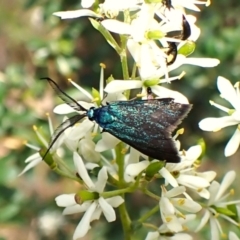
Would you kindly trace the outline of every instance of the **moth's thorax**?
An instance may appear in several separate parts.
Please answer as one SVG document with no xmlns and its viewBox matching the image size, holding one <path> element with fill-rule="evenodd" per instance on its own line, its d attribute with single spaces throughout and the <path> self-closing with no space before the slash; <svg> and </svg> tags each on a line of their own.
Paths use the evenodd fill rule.
<svg viewBox="0 0 240 240">
<path fill-rule="evenodd" d="M 89 119 L 89 120 L 97 122 L 100 126 L 104 128 L 107 124 L 109 124 L 115 121 L 115 117 L 110 114 L 108 108 L 108 106 L 103 106 L 105 107 L 95 108 L 90 108 L 88 112 L 87 111 L 87 115 Z"/>
</svg>

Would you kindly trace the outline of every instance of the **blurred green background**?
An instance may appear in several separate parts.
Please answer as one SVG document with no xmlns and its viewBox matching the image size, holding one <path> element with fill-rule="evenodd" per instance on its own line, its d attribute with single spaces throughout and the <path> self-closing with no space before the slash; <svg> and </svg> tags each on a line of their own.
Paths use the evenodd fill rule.
<svg viewBox="0 0 240 240">
<path fill-rule="evenodd" d="M 31 126 L 35 125 L 48 132 L 46 112 L 51 112 L 56 103 L 61 103 L 46 82 L 38 80 L 42 77 L 48 76 L 54 79 L 73 96 L 77 98 L 77 91 L 70 87 L 66 80 L 70 77 L 80 85 L 90 89 L 94 87 L 98 89 L 99 75 L 99 63 L 104 62 L 107 66 L 105 73 L 106 78 L 111 74 L 118 79 L 122 78 L 119 66 L 119 58 L 98 32 L 94 30 L 86 18 L 61 21 L 58 17 L 51 16 L 53 12 L 80 8 L 80 1 L 70 0 L 49 1 L 45 0 L 13 0 L 9 1 L 0 1 L 0 97 L 1 101 L 0 110 L 0 240 L 5 239 L 9 240 L 70 239 L 79 219 L 79 215 L 68 216 L 64 219 L 61 215 L 62 210 L 55 205 L 54 198 L 59 194 L 72 192 L 79 187 L 68 180 L 60 179 L 50 171 L 44 162 L 21 177 L 17 177 L 25 165 L 24 160 L 34 152 L 23 145 L 24 140 L 37 145 L 37 140 Z M 228 159 L 223 156 L 223 149 L 236 127 L 230 127 L 216 133 L 202 132 L 198 127 L 198 122 L 202 119 L 209 116 L 221 116 L 221 112 L 210 106 L 209 99 L 222 103 L 229 107 L 228 103 L 220 99 L 216 84 L 217 76 L 221 75 L 229 79 L 233 84 L 240 79 L 240 4 L 234 0 L 220 0 L 212 2 L 211 6 L 203 9 L 202 13 L 196 13 L 202 33 L 197 43 L 197 49 L 192 56 L 218 58 L 221 62 L 218 67 L 205 69 L 194 66 L 184 66 L 178 71 L 185 70 L 187 73 L 183 80 L 170 84 L 171 88 L 184 93 L 194 105 L 193 109 L 184 123 L 185 133 L 180 139 L 182 143 L 182 148 L 186 149 L 190 146 L 197 144 L 200 138 L 204 138 L 207 145 L 206 153 L 201 170 L 216 170 L 220 178 L 228 169 L 234 169 L 238 172 L 240 151 Z M 123 239 L 121 233 L 121 225 L 117 222 L 105 226 L 105 220 L 94 225 L 94 231 L 85 239 L 113 239 Z M 129 196 L 129 202 L 137 202 L 136 209 L 148 205 L 147 199 L 137 196 Z M 62 119 L 50 114 L 56 127 Z"/>
</svg>

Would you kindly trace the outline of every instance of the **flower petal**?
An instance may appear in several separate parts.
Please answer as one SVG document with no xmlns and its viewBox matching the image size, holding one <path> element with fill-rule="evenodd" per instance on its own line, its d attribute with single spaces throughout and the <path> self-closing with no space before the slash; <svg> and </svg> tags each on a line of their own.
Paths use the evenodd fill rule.
<svg viewBox="0 0 240 240">
<path fill-rule="evenodd" d="M 129 24 L 113 19 L 106 19 L 108 20 L 103 20 L 101 23 L 105 28 L 111 32 L 113 32 L 119 34 L 131 34 L 131 26 Z"/>
<path fill-rule="evenodd" d="M 210 216 L 210 221 L 211 235 L 211 239 L 214 240 L 212 239 L 216 240 L 220 240 L 218 225 L 218 221 L 217 218 L 211 217 Z"/>
<path fill-rule="evenodd" d="M 173 205 L 170 200 L 166 197 L 162 196 L 160 202 L 160 210 L 163 215 L 174 215 L 175 213 L 175 209 Z"/>
<path fill-rule="evenodd" d="M 81 17 L 87 16 L 92 17 L 101 18 L 102 16 L 98 14 L 97 14 L 91 10 L 87 9 L 79 9 L 81 10 L 65 11 L 54 12 L 53 15 L 60 17 L 62 19 L 69 19 Z"/>
<path fill-rule="evenodd" d="M 233 107 L 237 110 L 240 110 L 239 104 L 239 100 L 236 91 L 233 86 L 229 80 L 223 77 L 219 76 L 217 80 L 217 85 L 219 90 L 221 94 L 220 96 L 230 102 Z"/>
<path fill-rule="evenodd" d="M 209 199 L 210 198 L 210 194 L 208 190 L 205 188 L 202 189 L 197 191 L 198 195 L 202 197 L 202 198 Z"/>
<path fill-rule="evenodd" d="M 136 176 L 142 171 L 147 168 L 147 167 L 150 163 L 149 161 L 145 160 L 146 161 L 142 161 L 137 163 L 130 164 L 127 166 L 125 171 L 127 175 L 132 176 L 136 177 L 134 176 Z"/>
<path fill-rule="evenodd" d="M 57 105 L 53 110 L 54 113 L 63 115 L 64 114 L 68 114 L 74 112 L 75 112 L 75 110 L 67 104 L 65 103 L 63 104 Z"/>
<path fill-rule="evenodd" d="M 102 167 L 98 174 L 98 179 L 96 183 L 95 184 L 95 191 L 99 192 L 97 193 L 102 193 L 104 189 L 108 178 L 107 169 L 106 167 Z"/>
<path fill-rule="evenodd" d="M 104 90 L 105 92 L 109 93 L 120 92 L 131 89 L 140 88 L 142 87 L 142 81 L 138 80 L 114 80 L 107 84 L 107 85 Z"/>
<path fill-rule="evenodd" d="M 131 39 L 129 39 L 127 43 L 127 45 L 128 49 L 135 61 L 138 66 L 140 75 L 142 79 L 146 79 L 155 76 L 156 71 L 157 67 L 153 64 L 152 54 L 150 54 L 148 53 L 153 51 L 151 50 L 149 45 L 144 43 L 140 44 Z M 164 73 L 161 74 L 164 75 Z"/>
<path fill-rule="evenodd" d="M 158 96 L 162 98 L 172 98 L 176 101 L 175 102 L 179 103 L 188 104 L 189 102 L 187 98 L 182 94 L 180 92 L 171 90 L 161 86 L 156 85 L 152 87 L 151 88 L 152 92 Z"/>
<path fill-rule="evenodd" d="M 115 197 L 107 198 L 106 200 L 111 206 L 115 208 L 121 205 L 124 201 L 124 199 L 120 196 L 113 196 Z"/>
<path fill-rule="evenodd" d="M 233 232 L 230 231 L 229 234 L 229 240 L 239 240 L 238 236 Z"/>
<path fill-rule="evenodd" d="M 210 206 L 214 204 L 216 197 L 220 187 L 220 185 L 217 181 L 213 181 L 210 186 L 209 188 L 210 196 L 209 200 L 208 201 L 208 206 Z"/>
<path fill-rule="evenodd" d="M 56 204 L 61 207 L 65 207 L 73 205 L 76 205 L 75 197 L 75 193 L 71 194 L 64 194 L 60 195 L 55 198 Z"/>
<path fill-rule="evenodd" d="M 205 179 L 201 177 L 189 175 L 184 174 L 180 174 L 178 178 L 177 179 L 178 183 L 188 187 L 196 189 L 201 188 L 205 188 L 209 186 L 210 185 L 208 181 Z"/>
<path fill-rule="evenodd" d="M 208 221 L 210 217 L 211 213 L 207 210 L 208 211 L 205 211 L 204 215 L 201 219 L 201 221 L 199 225 L 195 231 L 196 232 L 200 231 L 206 224 Z"/>
<path fill-rule="evenodd" d="M 41 161 L 42 163 L 42 158 L 38 152 L 39 157 L 38 155 L 37 157 L 37 154 L 34 154 L 34 158 L 31 158 L 31 162 L 28 163 L 30 164 L 27 164 L 27 165 L 23 170 L 18 176 L 21 176 L 22 175 L 30 169 L 34 167 L 40 163 Z M 31 157 L 31 156 L 26 160 L 29 160 L 30 162 L 29 158 Z"/>
<path fill-rule="evenodd" d="M 92 201 L 87 201 L 82 204 L 81 205 L 77 204 L 70 206 L 68 206 L 64 209 L 63 214 L 64 215 L 68 215 L 78 213 L 84 212 L 89 208 L 92 203 Z"/>
<path fill-rule="evenodd" d="M 100 206 L 98 204 L 98 206 L 95 210 L 91 218 L 91 222 L 95 220 L 99 220 L 101 216 L 102 212 L 102 210 Z"/>
<path fill-rule="evenodd" d="M 90 223 L 91 218 L 97 206 L 97 203 L 94 201 L 90 206 L 84 215 L 80 222 L 76 228 L 75 233 L 74 231 L 73 239 L 76 240 L 79 238 L 84 237 L 87 233 L 90 228 L 91 228 Z"/>
<path fill-rule="evenodd" d="M 201 210 L 202 209 L 201 205 L 194 201 L 189 199 L 181 198 L 172 198 L 171 200 L 174 205 L 175 207 L 176 205 L 176 207 L 188 212 L 195 213 Z"/>
<path fill-rule="evenodd" d="M 163 176 L 164 179 L 165 177 L 165 181 L 169 183 L 171 186 L 176 187 L 178 186 L 178 182 L 176 180 L 168 170 L 164 167 L 158 172 Z"/>
<path fill-rule="evenodd" d="M 95 143 L 90 139 L 82 138 L 84 139 L 80 140 L 78 145 L 79 147 L 78 149 L 80 154 L 81 154 L 85 161 L 94 162 L 99 162 L 101 157 L 99 152 L 96 152 L 95 149 Z"/>
<path fill-rule="evenodd" d="M 82 7 L 85 8 L 89 8 L 94 4 L 95 0 L 82 0 L 81 3 Z"/>
<path fill-rule="evenodd" d="M 183 186 L 177 186 L 179 187 L 175 187 L 171 189 L 165 193 L 164 194 L 165 197 L 171 198 L 179 195 L 185 192 L 186 190 L 187 189 Z"/>
<path fill-rule="evenodd" d="M 148 233 L 146 238 L 144 239 L 147 240 L 155 240 L 159 239 L 159 232 L 155 231 L 156 232 L 150 232 Z"/>
<path fill-rule="evenodd" d="M 202 130 L 207 131 L 217 131 L 225 127 L 235 125 L 239 123 L 231 116 L 224 116 L 226 117 L 215 118 L 209 117 L 211 118 L 206 118 L 202 120 L 199 122 L 199 126 Z"/>
<path fill-rule="evenodd" d="M 227 172 L 222 181 L 218 192 L 216 196 L 215 201 L 219 200 L 223 195 L 229 186 L 232 184 L 236 177 L 236 172 L 234 171 L 230 171 L 228 172 Z"/>
<path fill-rule="evenodd" d="M 213 67 L 217 66 L 220 62 L 218 59 L 212 58 L 188 58 L 186 57 L 183 64 L 187 64 L 194 65 L 202 67 Z"/>
<path fill-rule="evenodd" d="M 202 152 L 202 147 L 200 145 L 196 145 L 191 147 L 186 151 L 186 156 L 188 160 L 192 160 L 193 161 L 197 159 L 198 159 L 199 155 L 200 156 Z"/>
<path fill-rule="evenodd" d="M 111 222 L 116 220 L 116 216 L 115 212 L 113 208 L 104 198 L 100 197 L 98 201 L 102 209 L 103 213 L 105 217 L 108 222 Z"/>
<path fill-rule="evenodd" d="M 207 171 L 203 172 L 198 172 L 197 175 L 205 179 L 210 182 L 214 180 L 213 179 L 216 177 L 217 173 L 214 171 Z"/>
<path fill-rule="evenodd" d="M 76 168 L 80 176 L 88 187 L 88 188 L 93 189 L 94 189 L 95 185 L 94 184 L 89 176 L 82 159 L 77 152 L 74 152 L 73 156 L 75 168 Z"/>
<path fill-rule="evenodd" d="M 81 123 L 79 123 L 72 127 L 71 131 L 69 132 L 68 137 L 69 138 L 72 140 L 78 140 L 85 136 L 92 128 L 94 125 L 94 123 L 88 119 L 84 119 Z"/>
<path fill-rule="evenodd" d="M 240 130 L 237 128 L 233 135 L 227 144 L 224 151 L 224 155 L 227 157 L 228 157 L 232 155 L 236 152 L 239 147 L 240 141 Z"/>
<path fill-rule="evenodd" d="M 102 135 L 102 139 L 99 140 L 96 145 L 95 150 L 95 151 L 100 152 L 101 152 L 105 151 L 109 149 L 112 149 L 121 141 L 109 133 L 105 132 L 103 132 Z"/>
</svg>

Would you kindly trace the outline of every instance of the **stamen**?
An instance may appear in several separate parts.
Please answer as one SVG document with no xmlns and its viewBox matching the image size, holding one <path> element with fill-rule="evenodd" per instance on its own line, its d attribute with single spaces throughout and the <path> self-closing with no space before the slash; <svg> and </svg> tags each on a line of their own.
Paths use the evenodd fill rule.
<svg viewBox="0 0 240 240">
<path fill-rule="evenodd" d="M 46 113 L 47 119 L 48 117 L 49 130 L 51 135 L 53 135 L 54 132 L 53 127 L 53 126 L 49 113 Z"/>
<path fill-rule="evenodd" d="M 106 65 L 102 63 L 100 63 L 101 70 L 100 73 L 100 79 L 99 88 L 100 98 L 103 99 L 103 95 L 104 93 L 103 94 L 104 89 L 103 91 L 104 87 L 104 70 L 106 67 Z"/>
<path fill-rule="evenodd" d="M 178 136 L 183 134 L 184 132 L 184 128 L 180 128 L 182 129 L 179 129 L 173 137 L 173 138 L 175 141 Z"/>
<path fill-rule="evenodd" d="M 92 94 L 90 94 L 84 89 L 69 78 L 68 81 L 81 92 L 87 97 L 91 100 L 94 98 L 90 95 Z"/>
<path fill-rule="evenodd" d="M 209 101 L 211 105 L 216 106 L 214 107 L 218 108 L 223 111 L 229 113 L 230 109 L 218 104 L 213 101 L 209 100 L 211 101 Z"/>
<path fill-rule="evenodd" d="M 166 83 L 167 82 L 168 83 L 175 80 L 180 80 L 186 73 L 184 70 L 180 75 L 166 79 L 167 78 L 163 79 L 162 79 L 158 82 L 161 83 Z"/>
<path fill-rule="evenodd" d="M 45 139 L 40 133 L 38 130 L 38 128 L 34 125 L 33 124 L 33 129 L 35 132 L 40 141 L 42 142 L 45 147 L 48 147 L 48 143 Z"/>
</svg>

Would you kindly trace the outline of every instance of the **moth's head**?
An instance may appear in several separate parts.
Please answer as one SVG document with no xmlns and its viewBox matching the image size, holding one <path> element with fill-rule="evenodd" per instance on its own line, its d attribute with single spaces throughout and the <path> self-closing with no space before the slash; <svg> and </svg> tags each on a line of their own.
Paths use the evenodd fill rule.
<svg viewBox="0 0 240 240">
<path fill-rule="evenodd" d="M 95 115 L 94 117 L 95 110 L 94 112 L 95 108 L 96 107 L 92 107 L 88 110 L 87 115 L 87 116 L 91 122 L 92 121 L 95 120 Z"/>
</svg>

